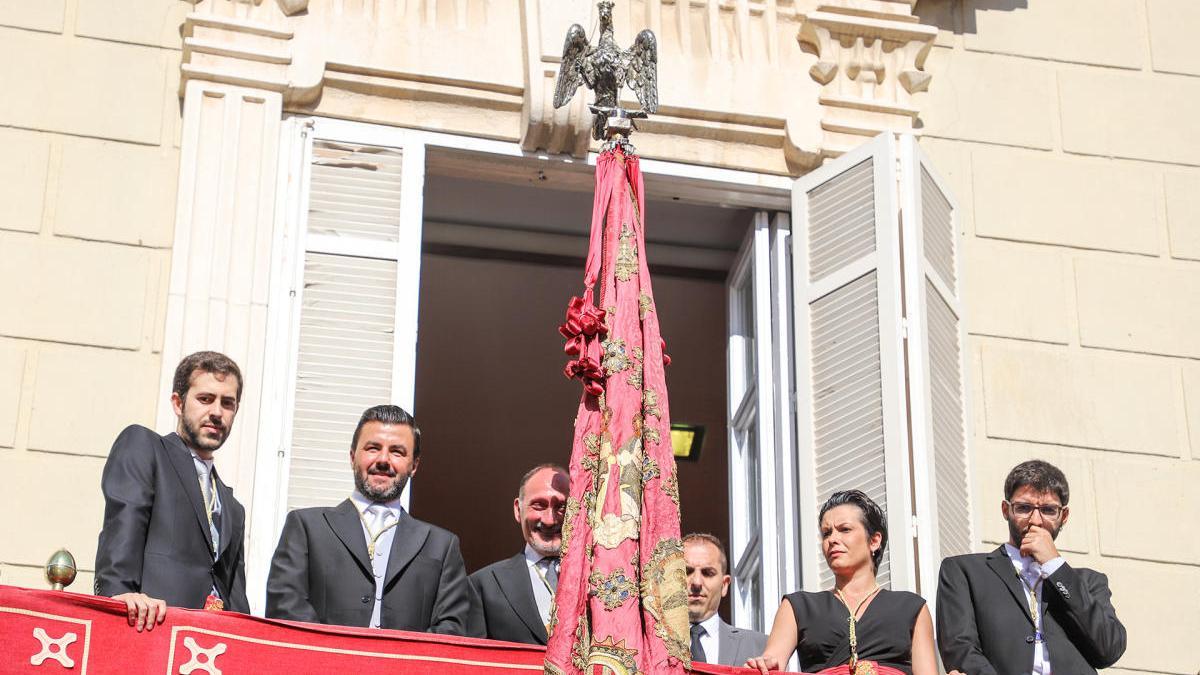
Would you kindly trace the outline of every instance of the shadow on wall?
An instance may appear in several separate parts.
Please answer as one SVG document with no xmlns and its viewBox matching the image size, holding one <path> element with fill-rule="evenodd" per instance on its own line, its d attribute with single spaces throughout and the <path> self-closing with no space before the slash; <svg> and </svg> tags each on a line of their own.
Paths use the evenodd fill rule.
<svg viewBox="0 0 1200 675">
<path fill-rule="evenodd" d="M 913 11 L 923 24 L 929 25 L 958 34 L 977 34 L 977 13 L 989 11 L 1016 11 L 1028 8 L 1028 0 L 918 0 Z"/>
</svg>

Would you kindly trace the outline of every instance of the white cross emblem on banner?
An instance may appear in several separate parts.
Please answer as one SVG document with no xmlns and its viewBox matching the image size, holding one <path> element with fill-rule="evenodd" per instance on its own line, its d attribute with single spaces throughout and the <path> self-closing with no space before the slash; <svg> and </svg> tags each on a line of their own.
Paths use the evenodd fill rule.
<svg viewBox="0 0 1200 675">
<path fill-rule="evenodd" d="M 180 675 L 189 675 L 195 671 L 202 671 L 211 675 L 222 675 L 222 671 L 215 666 L 216 659 L 226 651 L 227 647 L 225 643 L 217 643 L 214 647 L 207 649 L 201 648 L 192 637 L 185 637 L 183 642 L 185 647 L 190 651 L 190 659 L 179 668 Z"/>
<path fill-rule="evenodd" d="M 68 632 L 58 639 L 50 638 L 43 628 L 37 626 L 33 631 L 33 635 L 41 644 L 41 650 L 29 659 L 32 666 L 40 666 L 48 659 L 53 659 L 65 668 L 70 669 L 74 667 L 74 661 L 68 657 L 66 653 L 67 647 L 77 639 L 76 633 Z"/>
</svg>

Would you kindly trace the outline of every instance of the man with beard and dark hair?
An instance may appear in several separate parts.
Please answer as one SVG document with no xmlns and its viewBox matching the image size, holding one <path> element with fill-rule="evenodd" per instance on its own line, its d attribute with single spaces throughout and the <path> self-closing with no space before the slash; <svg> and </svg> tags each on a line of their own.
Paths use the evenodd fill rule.
<svg viewBox="0 0 1200 675">
<path fill-rule="evenodd" d="M 288 513 L 268 577 L 266 613 L 268 617 L 329 624 L 465 635 L 471 600 L 469 586 L 457 536 L 413 517 L 403 508 L 400 498 L 410 477 L 416 473 L 420 461 L 421 433 L 412 416 L 397 405 L 381 405 L 365 410 L 353 435 L 349 454 L 356 490 L 337 506 L 299 509 Z"/>
<path fill-rule="evenodd" d="M 105 463 L 101 483 L 105 501 L 104 521 L 96 554 L 95 593 L 125 601 L 130 625 L 150 630 L 164 619 L 167 605 L 196 609 L 224 609 L 249 613 L 245 589 L 243 542 L 245 511 L 213 466 L 213 454 L 226 441 L 239 406 L 244 381 L 236 364 L 224 354 L 205 351 L 186 356 L 175 369 L 171 401 L 178 420 L 175 432 L 163 437 L 140 425 L 129 426 L 118 436 Z"/>
<path fill-rule="evenodd" d="M 513 515 L 520 527 L 525 543 L 524 550 L 510 558 L 492 564 L 471 575 L 471 583 L 479 599 L 471 626 L 491 639 L 546 645 L 548 638 L 547 626 L 550 622 L 550 610 L 557 587 L 564 515 L 570 488 L 570 479 L 566 470 L 557 464 L 542 464 L 528 471 L 521 480 L 513 506 Z"/>
<path fill-rule="evenodd" d="M 1126 650 L 1126 632 L 1113 607 L 1106 576 L 1093 570 L 1069 566 L 1056 548 L 1055 539 L 1069 518 L 1069 487 L 1062 471 L 1047 462 L 1032 459 L 1013 468 L 1005 482 L 1001 513 L 1008 526 L 1010 540 L 992 553 L 961 555 L 943 560 L 937 596 L 937 639 L 945 670 L 976 674 L 1034 673 L 1091 673 L 1114 664 Z"/>
</svg>

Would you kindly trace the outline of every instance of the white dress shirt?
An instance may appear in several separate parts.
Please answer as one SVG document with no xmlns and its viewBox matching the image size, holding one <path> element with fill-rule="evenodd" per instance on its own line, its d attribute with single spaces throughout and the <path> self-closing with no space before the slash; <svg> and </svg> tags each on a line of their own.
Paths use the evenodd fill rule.
<svg viewBox="0 0 1200 675">
<path fill-rule="evenodd" d="M 369 549 L 374 535 L 386 528 L 375 541 L 374 552 L 371 562 L 376 589 L 369 628 L 381 628 L 381 614 L 385 576 L 396 527 L 391 523 L 398 523 L 405 513 L 400 498 L 384 503 L 373 502 L 356 490 L 350 496 L 351 501 L 362 516 L 361 521 L 365 541 Z"/>
<path fill-rule="evenodd" d="M 714 664 L 720 664 L 719 643 L 718 635 L 720 626 L 720 618 L 718 613 L 714 612 L 712 616 L 699 623 L 703 631 L 699 638 L 704 654 L 707 663 Z"/>
<path fill-rule="evenodd" d="M 1017 573 L 1023 581 L 1023 594 L 1028 598 L 1029 589 L 1033 589 L 1038 599 L 1038 611 L 1039 615 L 1036 619 L 1038 637 L 1035 641 L 1034 657 L 1032 671 L 1033 675 L 1048 675 L 1052 672 L 1048 650 L 1044 637 L 1041 613 L 1042 595 L 1042 581 L 1058 570 L 1066 561 L 1061 555 L 1048 561 L 1043 566 L 1031 557 L 1021 555 L 1019 549 L 1006 542 L 1005 550 Z"/>
<path fill-rule="evenodd" d="M 549 576 L 543 581 L 543 575 L 547 575 L 548 571 L 544 566 L 551 564 L 557 567 L 559 561 L 555 558 L 553 563 L 538 564 L 546 557 L 538 553 L 527 543 L 524 549 L 524 554 L 534 598 L 543 624 L 548 626 L 550 621 L 550 611 L 553 600 L 553 594 L 547 586 Z"/>
</svg>

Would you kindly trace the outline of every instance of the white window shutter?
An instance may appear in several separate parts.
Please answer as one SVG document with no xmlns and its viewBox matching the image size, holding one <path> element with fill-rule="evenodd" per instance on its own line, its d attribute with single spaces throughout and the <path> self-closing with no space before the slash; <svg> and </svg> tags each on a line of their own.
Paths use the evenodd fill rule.
<svg viewBox="0 0 1200 675">
<path fill-rule="evenodd" d="M 936 588 L 937 572 L 942 557 L 971 552 L 973 540 L 969 466 L 966 442 L 965 329 L 963 320 L 962 261 L 958 232 L 958 211 L 952 196 L 912 136 L 903 136 L 900 147 L 902 162 L 901 193 L 903 199 L 906 303 L 910 313 L 908 350 L 917 513 L 929 531 L 921 533 L 919 547 L 922 591 L 929 595 Z"/>
<path fill-rule="evenodd" d="M 301 304 L 287 509 L 337 504 L 354 490 L 348 455 L 352 434 L 361 413 L 368 407 L 390 400 L 395 305 L 396 267 L 394 261 L 308 252 L 304 262 L 304 285 Z"/>
<path fill-rule="evenodd" d="M 415 346 L 416 289 L 420 244 L 420 192 L 422 180 L 423 148 L 381 146 L 367 143 L 316 138 L 311 144 L 304 201 L 302 269 L 296 295 L 298 306 L 289 452 L 285 481 L 286 509 L 333 505 L 347 497 L 353 488 L 349 454 L 353 431 L 363 410 L 376 404 L 397 403 L 411 410 L 412 371 Z"/>
<path fill-rule="evenodd" d="M 884 134 L 796 181 L 793 191 L 793 277 L 795 313 L 798 472 L 800 479 L 801 573 L 807 590 L 832 587 L 832 576 L 821 555 L 817 515 L 820 505 L 835 491 L 858 488 L 865 492 L 888 512 L 890 542 L 879 572 L 879 583 L 898 589 L 912 589 L 911 518 L 905 403 L 901 291 L 900 237 L 896 199 L 896 157 L 892 135 Z"/>
</svg>

